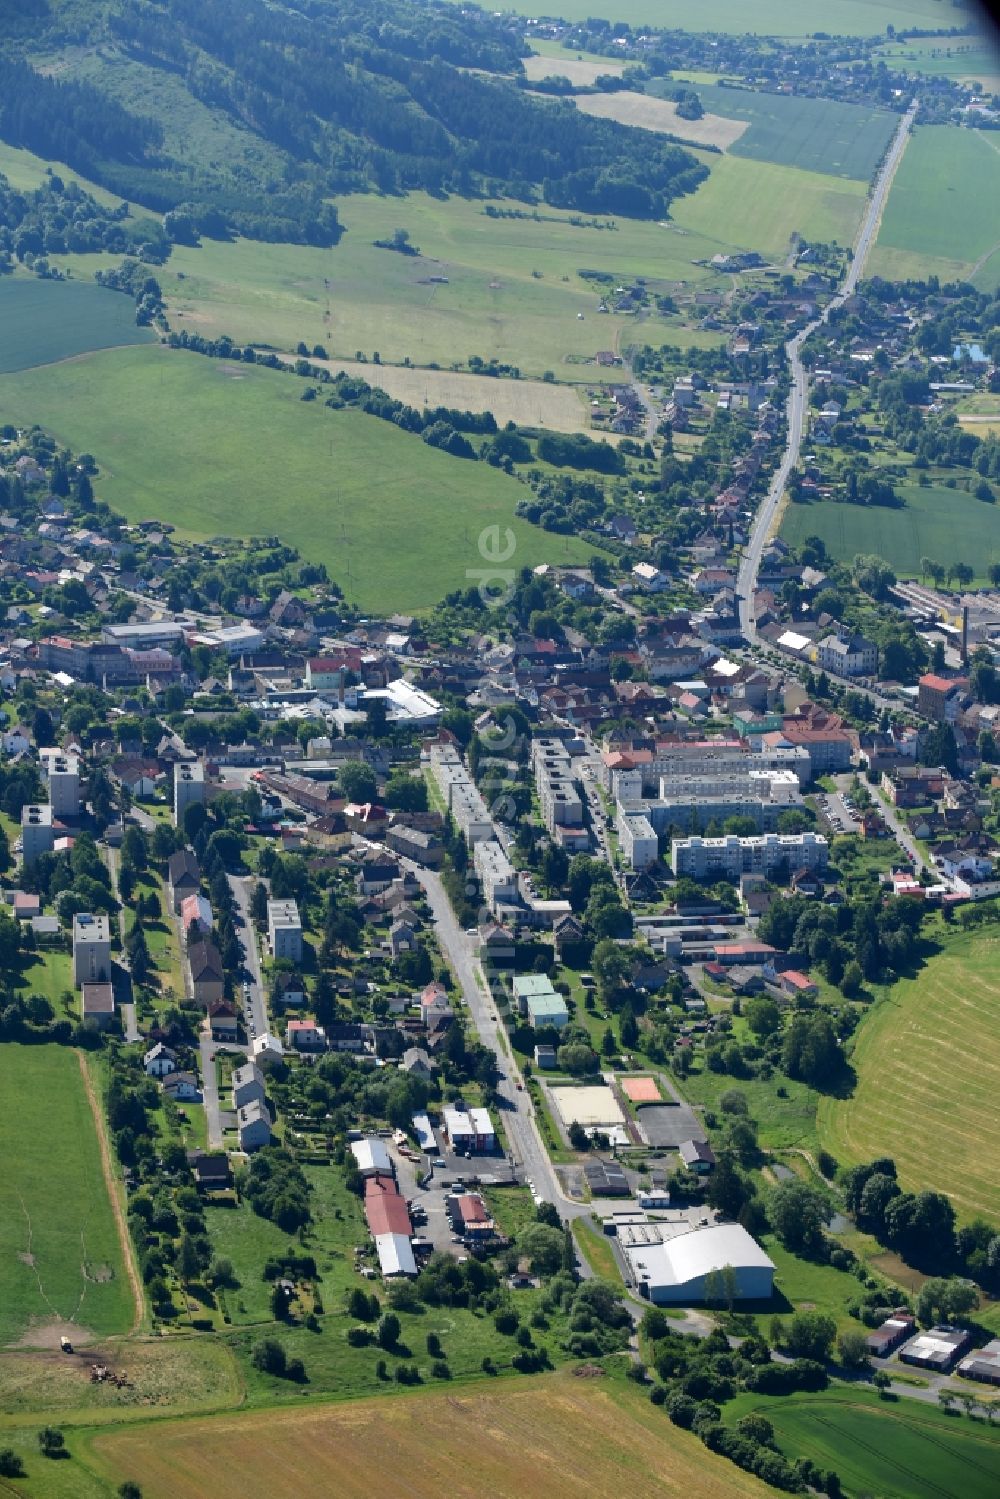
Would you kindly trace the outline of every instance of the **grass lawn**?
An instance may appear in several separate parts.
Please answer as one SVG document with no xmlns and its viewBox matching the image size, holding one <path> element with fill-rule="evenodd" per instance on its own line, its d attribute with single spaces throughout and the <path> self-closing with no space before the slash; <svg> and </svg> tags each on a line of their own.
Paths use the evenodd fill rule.
<svg viewBox="0 0 1000 1499">
<path fill-rule="evenodd" d="M 172 995 L 174 1002 L 179 1003 L 184 995 L 178 932 L 170 912 L 166 890 L 162 879 L 153 872 L 148 872 L 137 881 L 137 893 L 147 897 L 155 892 L 160 902 L 160 916 L 156 921 L 144 916 L 142 923 L 150 956 L 158 976 L 161 992 Z M 135 924 L 134 908 L 125 907 L 126 935 L 130 934 Z"/>
<path fill-rule="evenodd" d="M 792 6 L 785 0 L 755 0 L 751 6 L 744 0 L 713 0 L 712 4 L 701 9 L 682 0 L 604 0 L 596 8 L 592 0 L 562 0 L 553 10 L 568 21 L 583 21 L 596 12 L 606 20 L 627 22 L 634 27 L 652 26 L 690 31 L 804 37 L 820 31 L 833 35 L 877 36 L 884 33 L 888 24 L 898 29 L 920 26 L 927 28 L 967 24 L 969 15 L 937 0 L 799 0 Z M 529 17 L 547 13 L 529 0 L 512 0 L 508 8 Z"/>
<path fill-rule="evenodd" d="M 622 1282 L 622 1276 L 609 1239 L 594 1219 L 577 1218 L 572 1221 L 572 1231 L 580 1250 L 596 1275 L 613 1285 L 620 1286 Z"/>
<path fill-rule="evenodd" d="M 835 560 L 849 562 L 859 553 L 875 552 L 886 560 L 900 576 L 919 577 L 921 557 L 928 556 L 944 563 L 964 561 L 976 568 L 978 581 L 985 582 L 988 565 L 1000 558 L 1000 507 L 983 503 L 966 491 L 932 483 L 926 487 L 906 483 L 897 487 L 906 504 L 900 509 L 877 508 L 825 502 L 786 505 L 780 534 L 791 546 L 799 546 L 807 535 L 820 535 Z"/>
<path fill-rule="evenodd" d="M 887 110 L 830 100 L 762 93 L 702 84 L 697 90 L 705 109 L 720 116 L 750 122 L 746 130 L 728 149 L 734 155 L 861 181 L 868 184 L 898 124 L 898 117 Z"/>
<path fill-rule="evenodd" d="M 778 1075 L 768 1080 L 736 1078 L 703 1069 L 675 1079 L 683 1096 L 693 1104 L 717 1109 L 719 1099 L 726 1091 L 737 1089 L 745 1095 L 751 1117 L 758 1123 L 760 1144 L 764 1150 L 778 1150 L 790 1147 L 815 1148 L 817 1094 L 806 1085 Z M 777 1095 L 780 1087 L 786 1096 Z"/>
<path fill-rule="evenodd" d="M 732 155 L 712 159 L 711 174 L 692 197 L 676 201 L 671 216 L 683 232 L 693 232 L 714 242 L 713 254 L 734 238 L 740 246 L 774 256 L 786 254 L 792 233 L 797 231 L 810 240 L 852 244 L 865 204 L 866 184 L 856 180 L 831 178 L 820 173 Z"/>
<path fill-rule="evenodd" d="M 899 166 L 882 219 L 878 240 L 868 271 L 897 279 L 936 272 L 943 279 L 968 279 L 1000 244 L 1000 145 L 990 134 L 952 126 L 917 127 Z M 997 279 L 995 262 L 991 282 Z"/>
<path fill-rule="evenodd" d="M 962 1416 L 949 1416 L 935 1406 L 904 1399 L 897 1402 L 881 1402 L 873 1391 L 836 1385 L 822 1394 L 797 1394 L 786 1397 L 740 1396 L 725 1409 L 727 1424 L 750 1411 L 764 1415 L 773 1423 L 780 1448 L 790 1457 L 807 1455 L 822 1468 L 835 1468 L 848 1494 L 892 1495 L 894 1499 L 942 1499 L 946 1495 L 962 1494 L 962 1499 L 992 1499 L 1000 1487 L 1000 1432 Z"/>
<path fill-rule="evenodd" d="M 584 560 L 590 550 L 575 538 L 550 535 L 513 516 L 514 507 L 525 492 L 517 482 L 487 465 L 448 457 L 391 424 L 358 412 L 335 412 L 300 399 L 305 382 L 257 367 L 235 366 L 158 346 L 106 352 L 48 369 L 0 378 L 0 412 L 13 421 L 42 423 L 71 448 L 92 451 L 101 467 L 100 496 L 132 519 L 159 513 L 189 537 L 277 535 L 312 560 L 324 561 L 352 603 L 382 611 L 426 608 L 452 588 L 469 586 L 491 571 L 477 543 L 488 526 L 510 527 L 516 547 L 508 567 Z"/>
<path fill-rule="evenodd" d="M 985 88 L 996 87 L 1000 80 L 1000 60 L 996 48 L 974 36 L 913 38 L 890 43 L 879 49 L 878 55 L 890 69 L 962 80 L 967 79 L 982 83 Z"/>
<path fill-rule="evenodd" d="M 60 1046 L 26 1046 L 10 1043 L 0 1046 L 0 1158 L 5 1162 L 0 1184 L 0 1344 L 16 1341 L 30 1329 L 67 1321 L 100 1336 L 125 1331 L 131 1324 L 134 1308 L 102 1169 L 97 1135 L 76 1052 Z"/>
<path fill-rule="evenodd" d="M 961 1219 L 983 1214 L 992 1221 L 1000 1216 L 1000 986 L 997 981 L 1000 938 L 988 933 L 948 937 L 915 979 L 901 979 L 863 1020 L 856 1033 L 852 1059 L 858 1078 L 852 1098 L 820 1100 L 817 1126 L 823 1143 L 843 1163 L 849 1164 L 885 1154 L 895 1158 L 903 1185 L 912 1191 L 927 1188 L 948 1193 Z"/>
<path fill-rule="evenodd" d="M 775 1264 L 775 1301 L 779 1304 L 758 1315 L 761 1330 L 766 1336 L 769 1320 L 775 1313 L 785 1316 L 799 1311 L 816 1310 L 830 1316 L 837 1322 L 838 1330 L 857 1329 L 859 1324 L 845 1311 L 847 1303 L 858 1296 L 858 1283 L 855 1275 L 801 1258 L 784 1248 L 775 1235 L 767 1234 L 761 1237 L 762 1245 Z"/>
<path fill-rule="evenodd" d="M 626 1482 L 631 1493 L 673 1499 L 761 1499 L 770 1492 L 757 1480 L 707 1452 L 694 1436 L 677 1428 L 629 1383 L 608 1378 L 584 1380 L 561 1375 L 498 1383 L 484 1382 L 457 1392 L 434 1390 L 332 1409 L 300 1401 L 300 1409 L 158 1425 L 155 1435 L 135 1429 L 97 1435 L 86 1457 L 114 1485 L 127 1477 L 140 1483 L 145 1499 L 193 1499 L 210 1491 L 216 1499 L 252 1499 L 282 1492 L 336 1492 L 340 1499 L 386 1499 L 399 1493 L 402 1473 L 408 1499 L 437 1499 L 443 1492 L 464 1499 L 490 1494 L 499 1499 L 542 1493 L 554 1499 L 584 1499 L 618 1492 Z M 373 1464 L 373 1452 L 392 1455 Z"/>
<path fill-rule="evenodd" d="M 151 342 L 157 337 L 151 329 L 136 326 L 133 299 L 90 282 L 43 280 L 33 276 L 17 275 L 0 279 L 0 323 L 5 331 L 0 349 L 0 373 L 8 373 L 69 358 L 93 350 Z"/>
<path fill-rule="evenodd" d="M 30 956 L 24 966 L 19 987 L 26 994 L 39 996 L 47 1000 L 60 1019 L 66 1015 L 62 1001 L 63 995 L 68 992 L 74 995 L 70 1018 L 79 1019 L 79 1001 L 76 996 L 72 973 L 72 959 L 69 953 L 51 949 L 43 949 Z"/>
</svg>

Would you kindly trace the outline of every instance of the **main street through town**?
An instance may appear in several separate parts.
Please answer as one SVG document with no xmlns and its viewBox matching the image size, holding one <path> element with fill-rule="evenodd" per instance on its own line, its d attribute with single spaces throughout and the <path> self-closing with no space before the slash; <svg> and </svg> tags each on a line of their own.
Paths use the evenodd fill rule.
<svg viewBox="0 0 1000 1499">
<path fill-rule="evenodd" d="M 820 315 L 785 344 L 792 382 L 788 398 L 786 448 L 767 494 L 761 503 L 739 568 L 738 587 L 741 630 L 745 640 L 752 644 L 757 638 L 754 599 L 763 552 L 771 533 L 788 480 L 798 461 L 801 449 L 808 395 L 808 375 L 800 356 L 806 341 L 855 290 L 877 234 L 882 214 L 895 173 L 904 152 L 917 109 L 915 101 L 903 117 L 877 177 L 854 246 L 852 259 L 840 289 Z"/>
</svg>

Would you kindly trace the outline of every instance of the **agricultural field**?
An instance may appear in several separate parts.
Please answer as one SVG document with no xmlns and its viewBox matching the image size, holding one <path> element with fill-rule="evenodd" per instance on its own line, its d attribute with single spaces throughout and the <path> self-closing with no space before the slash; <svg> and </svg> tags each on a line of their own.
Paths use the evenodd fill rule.
<svg viewBox="0 0 1000 1499">
<path fill-rule="evenodd" d="M 408 358 L 423 365 L 463 363 L 473 354 L 517 365 L 526 376 L 551 371 L 561 380 L 586 379 L 578 362 L 627 338 L 633 322 L 628 316 L 598 315 L 595 289 L 577 274 L 582 269 L 684 283 L 704 279 L 706 273 L 691 262 L 714 255 L 720 245 L 649 222 L 601 219 L 602 229 L 542 204 L 537 218 L 497 219 L 486 216 L 480 203 L 416 193 L 400 199 L 354 196 L 337 201 L 346 233 L 332 250 L 240 240 L 231 244 L 205 241 L 200 249 L 177 247 L 159 275 L 172 326 L 213 337 L 224 330 L 237 340 L 265 343 L 277 348 L 322 344 L 333 357 L 353 359 L 358 351 L 401 365 Z M 420 256 L 373 249 L 374 239 L 390 238 L 396 228 L 405 228 Z"/>
<path fill-rule="evenodd" d="M 682 1496 L 696 1492 L 700 1499 L 748 1499 L 769 1493 L 762 1483 L 707 1452 L 693 1435 L 679 1430 L 640 1393 L 606 1379 L 583 1380 L 567 1374 L 498 1387 L 487 1385 L 449 1395 L 434 1393 L 346 1405 L 157 1425 L 155 1440 L 138 1427 L 100 1434 L 91 1441 L 86 1460 L 114 1483 L 128 1478 L 140 1484 L 145 1499 L 195 1499 L 210 1490 L 217 1499 L 249 1499 L 281 1492 L 317 1493 L 335 1489 L 340 1499 L 388 1499 L 399 1492 L 400 1474 L 405 1473 L 408 1499 L 438 1499 L 444 1492 L 458 1499 L 478 1499 L 487 1493 L 503 1499 L 543 1493 L 554 1499 L 589 1499 L 628 1487 L 631 1493 Z M 392 1460 L 373 1464 L 373 1446 Z"/>
<path fill-rule="evenodd" d="M 0 1344 L 24 1342 L 50 1346 L 60 1333 L 105 1335 L 126 1332 L 135 1320 L 135 1308 L 104 1174 L 97 1132 L 77 1052 L 61 1046 L 26 1046 L 10 1043 L 0 1048 L 0 1157 L 5 1162 L 0 1184 Z"/>
<path fill-rule="evenodd" d="M 488 466 L 448 457 L 391 424 L 355 411 L 330 412 L 321 401 L 302 403 L 303 381 L 255 366 L 234 365 L 156 346 L 97 354 L 58 366 L 0 379 L 0 412 L 5 420 L 40 423 L 73 448 L 93 452 L 102 469 L 102 495 L 131 520 L 152 514 L 167 517 L 187 536 L 280 536 L 312 560 L 323 561 L 354 604 L 383 611 L 426 608 L 452 588 L 468 586 L 485 566 L 477 541 L 487 525 L 510 526 L 517 547 L 511 566 L 585 559 L 589 549 L 576 538 L 550 535 L 513 516 L 524 489 L 515 480 Z"/>
<path fill-rule="evenodd" d="M 899 509 L 856 506 L 836 503 L 789 504 L 784 512 L 780 535 L 791 545 L 798 546 L 808 535 L 820 536 L 835 559 L 849 562 L 859 553 L 878 553 L 900 576 L 919 577 L 922 556 L 944 562 L 966 562 L 977 568 L 977 577 L 984 582 L 989 565 L 1000 559 L 1000 515 L 996 506 L 986 504 L 963 490 L 932 483 L 925 487 L 903 483 L 897 490 L 906 503 Z"/>
<path fill-rule="evenodd" d="M 701 119 L 686 119 L 678 115 L 676 104 L 650 94 L 624 90 L 617 93 L 582 95 L 576 97 L 577 107 L 584 113 L 601 118 L 614 120 L 624 125 L 672 135 L 705 146 L 714 146 L 724 150 L 732 148 L 748 128 L 745 120 L 724 117 L 721 113 L 706 112 Z"/>
<path fill-rule="evenodd" d="M 842 1162 L 851 1164 L 883 1153 L 896 1159 L 902 1183 L 911 1191 L 926 1188 L 946 1192 L 964 1220 L 981 1213 L 994 1221 L 1000 1214 L 1000 988 L 997 977 L 1000 942 L 995 936 L 949 937 L 915 979 L 901 979 L 861 1022 L 851 1058 L 858 1076 L 854 1095 L 846 1099 L 820 1099 L 817 1118 L 821 1142 Z"/>
<path fill-rule="evenodd" d="M 589 409 L 584 403 L 584 392 L 575 387 L 539 381 L 502 379 L 453 371 L 364 363 L 348 360 L 312 360 L 318 365 L 364 379 L 369 384 L 419 409 L 441 405 L 456 409 L 477 412 L 490 411 L 500 426 L 512 421 L 519 426 L 540 427 L 562 432 L 586 431 L 590 429 Z M 600 372 L 595 368 L 592 373 L 596 380 Z"/>
<path fill-rule="evenodd" d="M 878 239 L 868 269 L 872 273 L 898 279 L 936 274 L 943 280 L 970 279 L 985 290 L 1000 282 L 1000 143 L 990 133 L 950 126 L 924 126 L 916 128 L 897 171 L 881 223 Z"/>
<path fill-rule="evenodd" d="M 745 126 L 728 145 L 735 155 L 869 183 L 897 127 L 899 118 L 890 111 L 838 101 L 757 93 L 746 90 L 699 84 L 696 89 L 707 112 Z"/>
<path fill-rule="evenodd" d="M 879 49 L 878 55 L 890 68 L 915 73 L 978 82 L 988 89 L 1000 86 L 1000 55 L 995 47 L 975 37 L 927 37 L 892 42 Z"/>
<path fill-rule="evenodd" d="M 151 342 L 156 336 L 151 329 L 136 326 L 133 299 L 90 283 L 76 280 L 60 282 L 19 275 L 0 279 L 0 326 L 4 330 L 0 346 L 0 375 L 58 361 L 96 350 Z"/>
<path fill-rule="evenodd" d="M 965 7 L 942 0 L 799 0 L 793 5 L 784 0 L 755 0 L 751 7 L 746 0 L 715 0 L 703 7 L 692 7 L 687 0 L 604 0 L 597 6 L 589 0 L 550 0 L 549 11 L 568 21 L 582 21 L 596 13 L 608 20 L 627 22 L 635 27 L 654 26 L 698 32 L 716 32 L 801 37 L 820 32 L 839 35 L 872 36 L 883 34 L 889 24 L 899 29 L 917 26 L 942 27 L 965 24 L 969 18 Z M 547 14 L 530 0 L 510 0 L 509 10 L 531 17 Z"/>
<path fill-rule="evenodd" d="M 580 55 L 558 48 L 553 48 L 545 53 L 524 58 L 523 63 L 525 75 L 530 81 L 537 81 L 548 76 L 559 76 L 567 78 L 576 87 L 591 87 L 598 76 L 622 76 L 624 65 L 613 60 L 600 58 L 588 59 Z"/>
<path fill-rule="evenodd" d="M 773 1422 L 778 1444 L 788 1457 L 807 1454 L 821 1467 L 836 1470 L 847 1493 L 892 1495 L 894 1499 L 941 1499 L 945 1495 L 961 1494 L 963 1499 L 992 1499 L 1000 1486 L 1000 1433 L 984 1423 L 948 1415 L 929 1404 L 903 1400 L 893 1404 L 881 1403 L 873 1392 L 838 1386 L 820 1395 L 794 1395 L 784 1398 L 742 1395 L 727 1410 L 734 1418 L 754 1410 Z"/>
<path fill-rule="evenodd" d="M 754 249 L 765 255 L 785 256 L 794 231 L 810 240 L 852 245 L 857 232 L 866 201 L 866 184 L 854 179 L 835 179 L 820 173 L 741 158 L 732 153 L 714 158 L 710 176 L 692 196 L 673 204 L 672 219 L 683 234 L 695 234 L 712 242 L 711 255 L 725 250 L 735 237 L 741 248 Z M 692 248 L 692 256 L 705 252 Z"/>
</svg>

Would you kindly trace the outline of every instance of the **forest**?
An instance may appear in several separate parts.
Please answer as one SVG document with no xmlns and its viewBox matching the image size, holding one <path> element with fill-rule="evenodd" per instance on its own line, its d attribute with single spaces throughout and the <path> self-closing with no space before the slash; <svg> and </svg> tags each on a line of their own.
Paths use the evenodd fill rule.
<svg viewBox="0 0 1000 1499">
<path fill-rule="evenodd" d="M 415 0 L 308 0 L 297 6 L 253 0 L 53 0 L 34 25 L 9 38 L 0 60 L 0 138 L 72 166 L 108 189 L 160 212 L 176 211 L 187 233 L 240 233 L 264 239 L 333 244 L 340 230 L 329 194 L 364 191 L 509 195 L 526 202 L 634 217 L 663 217 L 673 199 L 696 188 L 707 169 L 673 140 L 581 114 L 569 102 L 531 97 L 516 85 L 524 43 L 500 19 Z M 168 77 L 187 92 L 194 108 L 202 106 L 267 151 L 248 149 L 238 167 L 207 157 L 161 105 L 162 119 L 145 113 L 161 95 L 151 86 L 128 94 L 127 81 Z M 72 64 L 53 78 L 32 66 L 37 57 L 82 45 L 130 66 L 74 77 Z"/>
</svg>

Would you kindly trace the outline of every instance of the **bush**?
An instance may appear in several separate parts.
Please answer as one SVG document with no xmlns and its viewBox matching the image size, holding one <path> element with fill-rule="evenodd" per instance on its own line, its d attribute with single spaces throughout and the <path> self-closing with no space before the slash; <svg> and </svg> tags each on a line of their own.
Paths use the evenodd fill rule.
<svg viewBox="0 0 1000 1499">
<path fill-rule="evenodd" d="M 293 1357 L 287 1361 L 285 1369 L 285 1377 L 292 1382 L 301 1383 L 306 1382 L 306 1373 L 304 1364 L 301 1358 L 297 1357 Z"/>
<path fill-rule="evenodd" d="M 0 1449 L 0 1476 L 8 1478 L 15 1478 L 23 1476 L 25 1471 L 23 1462 L 19 1455 L 10 1447 Z"/>
<path fill-rule="evenodd" d="M 649 1396 L 651 1403 L 657 1406 L 663 1405 L 666 1401 L 667 1393 L 665 1386 L 661 1384 L 655 1384 L 650 1390 Z"/>
<path fill-rule="evenodd" d="M 519 1324 L 519 1317 L 517 1312 L 512 1309 L 503 1309 L 497 1313 L 494 1319 L 494 1324 L 498 1332 L 504 1335 L 513 1336 L 517 1331 Z"/>
<path fill-rule="evenodd" d="M 278 1377 L 285 1376 L 287 1361 L 284 1346 L 274 1338 L 264 1338 L 254 1345 L 251 1355 L 251 1363 L 259 1370 Z"/>
<path fill-rule="evenodd" d="M 431 1367 L 431 1372 L 433 1377 L 446 1380 L 451 1378 L 451 1373 L 448 1365 L 442 1358 L 434 1362 Z"/>
<path fill-rule="evenodd" d="M 355 1347 L 362 1347 L 367 1346 L 373 1342 L 373 1335 L 368 1328 L 361 1326 L 354 1326 L 348 1329 L 347 1336 L 347 1341 L 350 1346 Z"/>
</svg>

